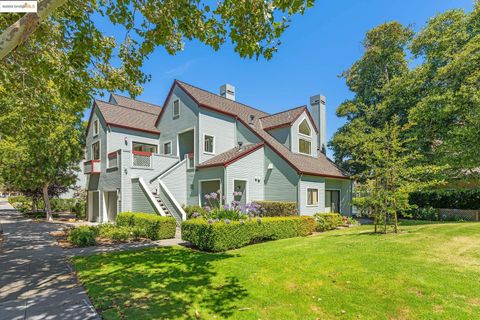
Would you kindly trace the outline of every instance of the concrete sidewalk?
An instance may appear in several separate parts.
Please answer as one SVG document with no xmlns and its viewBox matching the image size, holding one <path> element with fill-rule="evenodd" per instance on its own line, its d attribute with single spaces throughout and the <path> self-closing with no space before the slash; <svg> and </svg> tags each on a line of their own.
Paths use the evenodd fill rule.
<svg viewBox="0 0 480 320">
<path fill-rule="evenodd" d="M 64 225 L 55 223 L 37 222 L 24 218 L 6 202 L 0 202 L 0 228 L 3 228 L 4 241 L 0 245 L 0 320 L 35 319 L 100 319 L 92 305 L 82 286 L 78 283 L 67 260 L 67 256 L 48 233 L 60 229 Z"/>
</svg>

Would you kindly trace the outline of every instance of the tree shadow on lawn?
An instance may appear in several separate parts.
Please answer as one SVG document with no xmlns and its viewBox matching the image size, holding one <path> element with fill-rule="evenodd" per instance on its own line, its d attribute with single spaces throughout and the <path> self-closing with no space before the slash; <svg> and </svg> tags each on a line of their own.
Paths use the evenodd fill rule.
<svg viewBox="0 0 480 320">
<path fill-rule="evenodd" d="M 238 308 L 237 304 L 248 295 L 247 290 L 241 285 L 236 277 L 215 278 L 217 274 L 214 268 L 214 262 L 235 257 L 235 255 L 223 253 L 205 253 L 177 247 L 158 248 L 84 257 L 74 259 L 79 271 L 80 277 L 95 305 L 105 318 L 120 317 L 150 319 L 194 318 L 207 313 L 222 318 L 230 317 Z M 112 269 L 111 273 L 101 271 Z"/>
</svg>

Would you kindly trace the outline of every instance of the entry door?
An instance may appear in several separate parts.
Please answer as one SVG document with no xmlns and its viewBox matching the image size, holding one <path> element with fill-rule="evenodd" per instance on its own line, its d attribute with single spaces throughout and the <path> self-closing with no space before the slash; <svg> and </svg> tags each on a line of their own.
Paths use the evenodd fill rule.
<svg viewBox="0 0 480 320">
<path fill-rule="evenodd" d="M 247 181 L 241 180 L 234 180 L 234 195 L 235 193 L 234 199 L 235 201 L 239 201 L 240 203 L 240 205 L 246 205 L 247 201 L 246 199 L 247 197 L 246 193 L 247 191 L 246 185 L 247 187 Z"/>
<path fill-rule="evenodd" d="M 115 221 L 117 213 L 117 192 L 115 191 L 108 191 L 110 192 L 105 192 L 105 200 L 107 208 L 107 217 L 108 221 L 112 222 Z"/>
<path fill-rule="evenodd" d="M 220 201 L 222 196 L 220 180 L 211 180 L 207 181 L 201 181 L 200 186 L 200 195 L 199 193 L 200 201 L 200 205 L 204 206 L 208 206 L 211 205 L 215 207 L 219 207 L 221 202 Z M 207 200 L 205 197 L 206 194 L 213 194 L 211 193 L 215 193 L 217 194 L 216 199 L 212 200 L 213 199 Z"/>
<path fill-rule="evenodd" d="M 330 213 L 328 212 L 336 213 L 340 213 L 340 191 L 338 190 L 326 190 L 325 193 L 325 212 Z"/>
</svg>

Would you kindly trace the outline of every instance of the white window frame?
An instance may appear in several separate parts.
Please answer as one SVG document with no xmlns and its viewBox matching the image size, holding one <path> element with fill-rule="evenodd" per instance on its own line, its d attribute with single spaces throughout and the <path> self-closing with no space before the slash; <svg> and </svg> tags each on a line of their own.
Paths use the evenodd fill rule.
<svg viewBox="0 0 480 320">
<path fill-rule="evenodd" d="M 202 196 L 202 182 L 219 181 L 219 193 L 220 199 L 219 197 L 220 205 L 221 207 L 224 203 L 223 196 L 223 188 L 222 179 L 218 178 L 214 178 L 216 179 L 207 179 L 199 180 L 198 183 L 198 203 L 201 208 L 203 206 L 202 202 L 204 195 L 204 193 Z"/>
<path fill-rule="evenodd" d="M 165 155 L 172 155 L 173 153 L 173 144 L 171 140 L 167 141 L 165 141 L 162 145 L 162 153 Z M 165 145 L 168 145 L 166 144 L 170 144 L 170 153 L 165 153 Z"/>
<path fill-rule="evenodd" d="M 99 120 L 97 119 L 95 119 L 93 125 L 93 135 L 94 137 L 98 136 L 99 132 Z"/>
<path fill-rule="evenodd" d="M 312 128 L 307 119 L 308 118 L 303 118 L 303 120 L 299 123 L 298 127 L 297 132 L 300 136 L 307 137 L 311 139 L 312 135 Z M 310 131 L 310 135 L 305 135 L 305 134 L 300 132 L 300 125 L 304 122 L 306 122 L 308 127 L 309 127 Z"/>
<path fill-rule="evenodd" d="M 180 101 L 181 100 L 177 99 L 173 101 L 172 108 L 172 117 L 175 118 L 179 117 L 180 115 Z M 178 108 L 178 112 L 176 115 L 175 110 L 175 104 L 177 104 Z"/>
<path fill-rule="evenodd" d="M 319 205 L 320 196 L 320 192 L 319 188 L 313 187 L 307 187 L 306 190 L 306 199 L 305 197 L 306 203 L 306 207 L 318 207 Z M 317 192 L 317 203 L 315 204 L 308 204 L 308 196 L 309 190 L 316 190 Z"/>
<path fill-rule="evenodd" d="M 309 155 L 311 156 L 312 154 L 312 141 L 311 139 L 307 139 L 302 137 L 303 135 L 298 138 L 298 151 L 300 154 Z M 300 140 L 303 140 L 307 142 L 310 142 L 310 153 L 306 153 L 301 151 L 300 148 Z"/>
<path fill-rule="evenodd" d="M 101 141 L 99 140 L 94 142 L 93 142 L 91 146 L 91 154 L 90 158 L 92 158 L 89 160 L 101 160 Z M 98 143 L 99 153 L 99 157 L 98 159 L 94 159 L 94 155 L 93 146 L 97 143 Z"/>
<path fill-rule="evenodd" d="M 214 135 L 204 133 L 203 136 L 202 145 L 203 153 L 206 154 L 211 154 L 211 155 L 215 154 L 215 141 L 216 139 Z M 212 152 L 206 151 L 205 148 L 205 140 L 206 136 L 211 137 L 213 138 L 212 145 Z"/>
</svg>

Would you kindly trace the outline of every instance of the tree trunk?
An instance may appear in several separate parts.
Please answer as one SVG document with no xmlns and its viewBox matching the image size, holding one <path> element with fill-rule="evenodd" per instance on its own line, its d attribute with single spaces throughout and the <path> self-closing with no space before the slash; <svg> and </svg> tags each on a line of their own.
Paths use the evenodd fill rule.
<svg viewBox="0 0 480 320">
<path fill-rule="evenodd" d="M 5 30 L 0 36 L 0 60 L 1 60 L 23 42 L 37 29 L 40 22 L 52 14 L 55 9 L 64 4 L 67 0 L 43 0 L 37 4 L 37 13 L 28 13 L 26 14 L 16 22 Z"/>
<path fill-rule="evenodd" d="M 32 212 L 37 212 L 37 200 L 36 196 L 33 196 L 32 199 Z"/>
<path fill-rule="evenodd" d="M 51 209 L 48 192 L 48 188 L 49 186 L 47 182 L 43 187 L 42 190 L 45 206 L 46 217 L 48 221 L 53 221 L 53 219 Z"/>
</svg>

